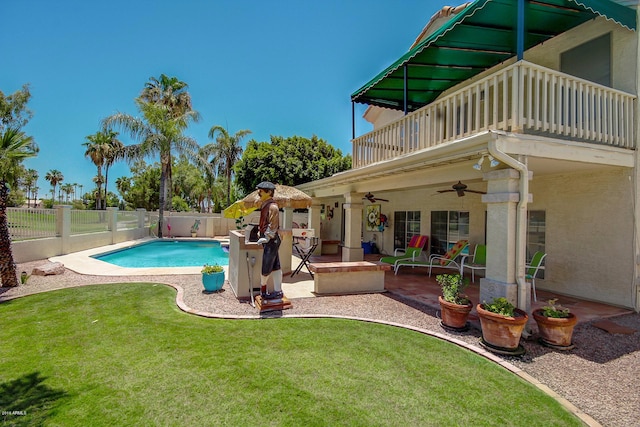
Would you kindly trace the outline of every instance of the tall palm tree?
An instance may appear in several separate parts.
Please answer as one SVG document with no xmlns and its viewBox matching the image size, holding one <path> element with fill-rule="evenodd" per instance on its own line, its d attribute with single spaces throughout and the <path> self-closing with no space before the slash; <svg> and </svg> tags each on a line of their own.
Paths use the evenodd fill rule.
<svg viewBox="0 0 640 427">
<path fill-rule="evenodd" d="M 55 203 L 55 193 L 56 187 L 59 183 L 63 182 L 64 178 L 63 174 L 58 170 L 57 169 L 53 169 L 49 171 L 48 171 L 45 176 L 45 180 L 49 182 L 52 187 L 52 202 Z"/>
<path fill-rule="evenodd" d="M 109 130 L 104 131 L 106 139 L 106 145 L 104 155 L 105 179 L 105 208 L 108 192 L 108 174 L 110 166 L 117 160 L 123 159 L 124 155 L 124 145 L 121 141 L 117 139 L 118 132 L 116 132 Z"/>
<path fill-rule="evenodd" d="M 12 255 L 11 242 L 6 211 L 9 194 L 9 187 L 16 184 L 17 175 L 23 160 L 35 156 L 39 150 L 32 137 L 27 136 L 22 132 L 15 128 L 7 128 L 0 136 L 0 276 L 1 286 L 11 287 L 19 285 L 16 273 L 16 266 Z"/>
<path fill-rule="evenodd" d="M 215 125 L 210 130 L 208 135 L 210 139 L 214 139 L 216 132 L 219 132 L 216 138 L 216 142 L 205 146 L 204 150 L 212 154 L 219 163 L 219 168 L 226 178 L 227 192 L 227 207 L 231 204 L 230 198 L 231 196 L 231 181 L 233 170 L 233 165 L 239 160 L 243 150 L 241 144 L 241 139 L 252 132 L 249 130 L 241 130 L 236 132 L 233 136 L 229 134 L 227 130 L 221 126 Z"/>
<path fill-rule="evenodd" d="M 68 203 L 70 195 L 73 193 L 73 184 L 69 183 L 61 185 L 61 191 L 65 193 L 65 203 Z"/>
<path fill-rule="evenodd" d="M 101 185 L 105 183 L 105 200 L 108 189 L 108 171 L 110 166 L 117 160 L 122 158 L 124 154 L 124 144 L 117 139 L 118 132 L 115 132 L 109 129 L 105 129 L 94 134 L 86 137 L 87 141 L 81 145 L 86 146 L 85 157 L 91 158 L 91 160 L 97 168 L 97 172 L 98 176 L 102 177 L 102 167 L 105 167 L 105 177 L 99 181 L 96 202 L 96 209 L 102 209 L 106 208 L 106 199 L 103 204 Z"/>
<path fill-rule="evenodd" d="M 27 206 L 29 209 L 31 199 L 33 199 L 33 193 L 32 195 L 34 185 L 36 184 L 39 176 L 38 172 L 34 169 L 28 169 L 24 178 L 23 184 L 24 184 L 27 196 L 27 202 L 28 200 Z M 35 199 L 34 202 L 35 205 Z"/>
<path fill-rule="evenodd" d="M 161 73 L 159 80 L 152 76 L 149 82 L 146 83 L 139 99 L 146 103 L 162 105 L 168 108 L 170 118 L 178 118 L 188 111 L 192 110 L 191 95 L 187 92 L 188 86 L 186 83 L 181 81 L 176 77 L 169 77 Z"/>
<path fill-rule="evenodd" d="M 191 121 L 198 122 L 199 114 L 191 108 L 191 98 L 187 91 L 187 84 L 175 78 L 170 78 L 162 74 L 159 79 L 151 78 L 136 101 L 137 106 L 142 114 L 142 118 L 137 118 L 127 114 L 118 113 L 103 120 L 103 126 L 107 128 L 119 128 L 129 133 L 133 139 L 140 140 L 138 144 L 126 146 L 123 151 L 123 157 L 130 162 L 143 159 L 149 156 L 159 155 L 161 168 L 158 230 L 157 237 L 162 237 L 164 210 L 170 208 L 172 183 L 172 151 L 175 151 L 201 163 L 198 153 L 198 143 L 193 139 L 184 135 L 183 132 Z"/>
</svg>

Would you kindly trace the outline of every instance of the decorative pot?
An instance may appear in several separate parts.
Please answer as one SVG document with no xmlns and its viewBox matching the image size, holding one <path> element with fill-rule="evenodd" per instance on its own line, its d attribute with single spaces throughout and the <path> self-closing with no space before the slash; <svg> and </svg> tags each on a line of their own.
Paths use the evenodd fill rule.
<svg viewBox="0 0 640 427">
<path fill-rule="evenodd" d="M 504 316 L 496 313 L 490 312 L 482 308 L 482 303 L 476 306 L 481 325 L 483 342 L 490 347 L 507 352 L 512 352 L 518 350 L 520 338 L 528 320 L 527 313 L 519 309 L 515 309 L 514 317 Z"/>
<path fill-rule="evenodd" d="M 441 309 L 442 324 L 446 327 L 461 330 L 467 328 L 467 320 L 470 312 L 473 306 L 471 302 L 465 305 L 461 305 L 449 302 L 443 299 L 441 295 L 438 297 Z"/>
<path fill-rule="evenodd" d="M 210 292 L 215 292 L 221 290 L 223 286 L 225 278 L 225 274 L 223 270 L 222 272 L 208 273 L 209 274 L 202 273 L 202 281 L 205 291 Z"/>
<path fill-rule="evenodd" d="M 547 317 L 542 314 L 542 309 L 537 309 L 532 314 L 538 326 L 540 340 L 545 344 L 552 346 L 560 347 L 573 348 L 572 341 L 573 329 L 576 324 L 578 319 L 573 313 L 569 313 L 569 317 L 563 318 L 559 318 Z"/>
<path fill-rule="evenodd" d="M 191 232 L 191 237 L 193 238 L 197 237 L 197 232 Z"/>
</svg>

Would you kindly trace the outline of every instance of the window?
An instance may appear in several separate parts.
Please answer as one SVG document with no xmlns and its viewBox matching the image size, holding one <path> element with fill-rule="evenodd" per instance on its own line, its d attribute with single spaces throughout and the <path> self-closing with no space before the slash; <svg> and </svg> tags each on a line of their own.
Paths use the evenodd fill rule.
<svg viewBox="0 0 640 427">
<path fill-rule="evenodd" d="M 546 218 L 545 211 L 529 211 L 527 221 L 527 239 L 526 258 L 528 262 L 536 251 L 540 251 L 545 252 L 545 238 Z"/>
<path fill-rule="evenodd" d="M 404 249 L 410 240 L 414 235 L 420 235 L 420 211 L 394 211 L 394 249 L 399 248 Z"/>
<path fill-rule="evenodd" d="M 562 72 L 607 86 L 611 88 L 611 34 L 606 34 L 564 52 L 560 55 L 560 67 Z"/>
<path fill-rule="evenodd" d="M 430 246 L 432 254 L 443 254 L 459 240 L 469 238 L 469 212 L 449 211 L 431 211 L 431 227 Z M 462 253 L 468 254 L 468 246 Z"/>
</svg>

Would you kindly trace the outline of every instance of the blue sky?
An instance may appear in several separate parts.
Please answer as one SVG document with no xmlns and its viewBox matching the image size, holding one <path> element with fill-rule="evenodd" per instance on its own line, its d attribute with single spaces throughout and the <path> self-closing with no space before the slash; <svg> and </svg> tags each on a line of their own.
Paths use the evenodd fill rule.
<svg viewBox="0 0 640 427">
<path fill-rule="evenodd" d="M 0 37 L 1 43 L 0 89 L 7 95 L 29 82 L 32 94 L 29 106 L 35 115 L 24 131 L 35 138 L 40 148 L 39 157 L 26 161 L 26 166 L 39 172 L 40 197 L 51 188 L 43 177 L 49 169 L 59 169 L 63 174 L 65 183 L 81 183 L 86 191 L 94 186 L 95 167 L 84 155 L 85 137 L 96 132 L 103 118 L 117 112 L 138 115 L 134 100 L 150 77 L 164 74 L 177 77 L 188 84 L 194 107 L 201 115 L 201 121 L 190 126 L 185 133 L 203 145 L 209 142 L 208 131 L 213 125 L 222 125 L 232 133 L 245 128 L 253 131 L 245 140 L 269 141 L 270 135 L 310 137 L 315 134 L 346 154 L 351 152 L 351 94 L 406 52 L 431 16 L 443 6 L 459 4 L 440 0 L 325 0 L 321 1 L 157 0 L 106 0 L 102 1 L 70 0 L 0 1 Z M 130 174 L 128 166 L 120 162 L 109 173 L 110 190 L 115 190 L 114 179 Z M 363 134 L 371 128 L 359 119 L 356 123 L 356 135 Z M 356 116 L 360 118 L 366 107 L 356 103 Z M 122 142 L 132 143 L 125 135 Z"/>
</svg>

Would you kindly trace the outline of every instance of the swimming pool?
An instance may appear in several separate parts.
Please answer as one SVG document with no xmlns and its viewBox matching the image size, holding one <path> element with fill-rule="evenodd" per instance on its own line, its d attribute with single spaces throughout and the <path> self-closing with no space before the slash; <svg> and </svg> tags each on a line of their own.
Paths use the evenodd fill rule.
<svg viewBox="0 0 640 427">
<path fill-rule="evenodd" d="M 229 259 L 228 253 L 219 241 L 195 240 L 183 240 L 163 239 L 144 243 L 127 248 L 100 254 L 92 255 L 93 258 L 122 267 L 134 268 L 157 267 L 193 267 L 211 264 L 228 265 Z"/>
</svg>

